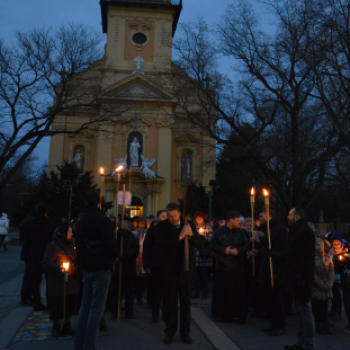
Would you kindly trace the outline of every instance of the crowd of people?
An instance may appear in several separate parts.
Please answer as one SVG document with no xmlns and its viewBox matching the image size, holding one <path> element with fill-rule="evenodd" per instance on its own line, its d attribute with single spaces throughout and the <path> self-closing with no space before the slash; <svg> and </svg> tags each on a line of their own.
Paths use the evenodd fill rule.
<svg viewBox="0 0 350 350">
<path fill-rule="evenodd" d="M 118 320 L 122 309 L 126 319 L 134 319 L 134 302 L 139 305 L 146 303 L 150 310 L 150 320 L 154 323 L 164 320 L 164 344 L 171 344 L 179 327 L 181 340 L 190 345 L 191 299 L 207 300 L 210 295 L 209 281 L 213 278 L 212 303 L 212 318 L 218 321 L 245 324 L 248 317 L 260 317 L 270 321 L 262 330 L 269 336 L 282 336 L 285 332 L 287 316 L 296 312 L 299 321 L 298 340 L 295 345 L 286 345 L 285 350 L 313 350 L 315 346 L 315 332 L 324 335 L 332 335 L 330 320 L 342 319 L 343 304 L 349 324 L 343 331 L 350 334 L 350 244 L 343 239 L 339 231 L 330 232 L 324 237 L 315 231 L 313 224 L 307 222 L 303 209 L 297 207 L 290 210 L 287 227 L 280 221 L 275 207 L 271 205 L 262 209 L 258 220 L 244 218 L 236 211 L 230 211 L 226 217 L 207 221 L 205 212 L 197 212 L 182 219 L 178 204 L 170 203 L 154 217 L 110 217 L 99 209 L 100 197 L 97 191 L 88 191 L 86 201 L 89 210 L 76 220 L 55 225 L 47 216 L 47 206 L 40 202 L 20 225 L 20 238 L 23 243 L 21 258 L 26 264 L 21 296 L 23 305 L 33 305 L 36 312 L 48 308 L 53 323 L 52 334 L 56 337 L 75 334 L 75 350 L 96 349 L 95 341 L 98 330 L 109 330 L 105 320 L 105 312 L 110 311 L 110 320 Z M 46 279 L 46 294 L 47 306 L 42 303 L 40 290 L 43 274 Z M 71 327 L 71 317 L 78 314 L 76 330 Z"/>
</svg>

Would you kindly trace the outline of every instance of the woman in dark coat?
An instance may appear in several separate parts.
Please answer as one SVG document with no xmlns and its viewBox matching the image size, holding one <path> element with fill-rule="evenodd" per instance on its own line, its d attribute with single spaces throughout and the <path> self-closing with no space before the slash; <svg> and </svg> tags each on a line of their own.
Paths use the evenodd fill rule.
<svg viewBox="0 0 350 350">
<path fill-rule="evenodd" d="M 53 241 L 48 244 L 42 262 L 42 267 L 48 274 L 48 289 L 50 318 L 53 322 L 52 334 L 56 337 L 71 335 L 75 334 L 74 330 L 71 326 L 71 316 L 78 314 L 80 306 L 79 282 L 77 266 L 77 255 L 74 246 L 74 240 L 72 237 L 72 228 L 68 225 L 61 225 L 54 231 Z M 66 297 L 65 320 L 63 311 L 64 305 L 64 282 L 66 274 L 62 263 L 69 263 L 68 278 L 66 281 Z M 61 330 L 61 320 L 63 320 L 63 326 Z"/>
</svg>

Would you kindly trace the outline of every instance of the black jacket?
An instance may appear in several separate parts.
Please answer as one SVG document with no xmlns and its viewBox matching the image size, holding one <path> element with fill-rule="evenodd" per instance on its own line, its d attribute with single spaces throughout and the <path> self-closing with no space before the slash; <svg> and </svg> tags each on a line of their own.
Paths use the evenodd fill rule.
<svg viewBox="0 0 350 350">
<path fill-rule="evenodd" d="M 220 269 L 225 270 L 229 272 L 233 272 L 239 269 L 243 269 L 243 265 L 246 258 L 246 253 L 249 248 L 249 241 L 246 235 L 242 229 L 229 229 L 226 225 L 219 228 L 215 231 L 212 239 L 211 240 L 210 245 L 213 250 L 217 255 L 217 261 Z M 239 253 L 236 257 L 231 254 L 227 255 L 225 252 L 227 247 L 238 248 Z"/>
<path fill-rule="evenodd" d="M 156 226 L 152 226 L 154 227 L 149 228 L 143 242 L 143 254 L 142 256 L 143 260 L 143 264 L 144 270 L 150 269 L 151 270 L 160 266 L 161 252 L 157 238 L 157 234 L 158 230 L 157 231 Z"/>
<path fill-rule="evenodd" d="M 79 294 L 79 275 L 77 267 L 77 255 L 74 246 L 74 240 L 68 241 L 62 237 L 54 235 L 53 241 L 48 244 L 42 262 L 41 266 L 48 274 L 48 296 L 63 296 L 64 292 L 64 273 L 61 272 L 61 267 L 63 263 L 71 263 L 68 272 L 68 280 L 66 284 L 66 291 L 67 295 Z"/>
<path fill-rule="evenodd" d="M 115 270 L 118 275 L 119 271 L 119 262 L 123 263 L 122 264 L 122 277 L 136 277 L 136 259 L 139 254 L 139 238 L 134 234 L 132 232 L 120 229 L 117 234 L 117 239 L 118 259 Z M 121 256 L 120 254 L 121 238 L 123 237 L 123 251 Z"/>
<path fill-rule="evenodd" d="M 34 266 L 40 266 L 43 257 L 46 249 L 47 244 L 51 242 L 54 234 L 55 227 L 54 223 L 47 218 L 44 214 L 36 214 L 36 216 L 25 225 L 24 233 L 26 245 L 29 247 L 31 264 Z"/>
<path fill-rule="evenodd" d="M 169 220 L 161 221 L 156 227 L 157 245 L 162 282 L 165 283 L 177 280 L 184 282 L 194 281 L 196 274 L 196 259 L 195 248 L 200 249 L 204 247 L 205 237 L 199 235 L 193 222 L 189 221 L 194 236 L 189 237 L 189 272 L 185 272 L 184 259 L 184 239 L 180 241 L 179 237 L 184 224 L 182 220 L 178 229 L 171 224 Z"/>
<path fill-rule="evenodd" d="M 287 230 L 277 218 L 272 218 L 269 223 L 270 227 L 271 244 L 272 250 L 276 253 L 276 257 L 272 258 L 273 266 L 273 273 L 276 279 L 276 283 L 280 283 L 282 286 L 284 274 L 284 265 L 285 255 L 287 247 L 287 243 L 288 235 Z M 270 266 L 269 243 L 267 232 L 265 236 L 262 240 L 262 243 L 260 249 L 258 249 L 261 258 L 258 281 L 261 284 L 268 285 L 271 283 Z"/>
<path fill-rule="evenodd" d="M 312 285 L 313 285 L 315 269 L 315 238 L 314 233 L 308 225 L 306 220 L 299 220 L 291 226 L 288 237 L 288 242 L 286 254 L 285 273 L 285 285 L 286 289 L 295 294 L 296 300 L 300 302 L 308 302 L 311 298 Z"/>
<path fill-rule="evenodd" d="M 111 220 L 99 208 L 90 206 L 86 214 L 81 219 L 75 236 L 79 259 L 82 271 L 100 271 L 112 269 L 114 262 L 118 255 L 117 242 Z"/>
</svg>

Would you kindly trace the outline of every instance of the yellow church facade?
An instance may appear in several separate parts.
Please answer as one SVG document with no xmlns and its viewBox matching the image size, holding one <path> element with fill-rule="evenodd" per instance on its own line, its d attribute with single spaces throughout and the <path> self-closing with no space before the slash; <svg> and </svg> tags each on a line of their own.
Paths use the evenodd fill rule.
<svg viewBox="0 0 350 350">
<path fill-rule="evenodd" d="M 182 1 L 164 0 L 125 0 L 121 1 L 101 1 L 102 27 L 107 36 L 104 57 L 94 65 L 91 70 L 99 90 L 98 98 L 101 106 L 99 110 L 91 111 L 82 110 L 56 118 L 53 129 L 73 130 L 91 118 L 98 118 L 106 114 L 113 116 L 108 120 L 101 117 L 101 123 L 94 124 L 94 128 L 75 134 L 58 134 L 51 138 L 49 162 L 49 172 L 65 162 L 75 162 L 82 172 L 91 171 L 106 200 L 116 202 L 117 189 L 121 190 L 123 185 L 132 192 L 132 203 L 127 208 L 127 213 L 148 215 L 162 209 L 171 201 L 177 202 L 183 195 L 183 161 L 187 159 L 192 179 L 198 185 L 209 185 L 209 181 L 215 178 L 215 168 L 216 158 L 215 143 L 202 133 L 194 130 L 181 113 L 174 90 L 172 71 L 172 39 L 176 29 L 182 7 Z M 123 168 L 118 177 L 115 169 L 122 164 Z M 103 179 L 99 172 L 100 167 L 104 169 Z M 110 212 L 116 214 L 116 204 Z"/>
</svg>

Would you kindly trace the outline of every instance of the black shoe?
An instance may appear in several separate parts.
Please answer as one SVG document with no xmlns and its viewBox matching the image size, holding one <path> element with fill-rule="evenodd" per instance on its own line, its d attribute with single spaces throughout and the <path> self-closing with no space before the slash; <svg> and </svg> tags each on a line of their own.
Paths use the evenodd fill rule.
<svg viewBox="0 0 350 350">
<path fill-rule="evenodd" d="M 158 323 L 159 319 L 159 317 L 157 316 L 153 316 L 152 319 L 152 323 Z"/>
<path fill-rule="evenodd" d="M 76 331 L 72 328 L 70 323 L 65 323 L 62 328 L 62 332 L 61 330 L 63 336 L 71 336 L 75 335 Z"/>
<path fill-rule="evenodd" d="M 327 328 L 328 327 L 334 327 L 333 323 L 332 325 L 328 320 L 326 323 Z"/>
<path fill-rule="evenodd" d="M 165 344 L 172 344 L 173 342 L 173 337 L 169 336 L 165 336 L 164 341 Z"/>
<path fill-rule="evenodd" d="M 246 323 L 246 319 L 238 319 L 237 322 L 238 324 L 242 324 L 241 325 Z"/>
<path fill-rule="evenodd" d="M 52 329 L 52 333 L 53 337 L 61 337 L 63 336 L 61 330 L 61 325 L 59 324 L 54 324 Z"/>
<path fill-rule="evenodd" d="M 106 323 L 105 318 L 106 317 L 103 317 L 100 322 L 99 329 L 100 331 L 107 332 L 109 329 Z"/>
<path fill-rule="evenodd" d="M 21 305 L 24 306 L 32 306 L 34 305 L 33 301 L 25 299 L 23 300 L 21 300 Z"/>
<path fill-rule="evenodd" d="M 143 305 L 143 303 L 142 299 L 138 299 L 137 301 L 137 305 Z"/>
<path fill-rule="evenodd" d="M 285 350 L 303 350 L 303 347 L 298 344 L 293 344 L 295 345 L 289 345 L 285 346 Z"/>
<path fill-rule="evenodd" d="M 200 297 L 199 294 L 195 293 L 197 294 L 193 294 L 191 298 L 192 299 L 198 299 Z"/>
<path fill-rule="evenodd" d="M 263 318 L 263 314 L 259 312 L 253 311 L 250 315 L 251 318 Z"/>
<path fill-rule="evenodd" d="M 316 333 L 323 335 L 326 335 L 327 334 L 323 327 L 323 325 L 319 322 L 317 323 L 316 324 Z"/>
<path fill-rule="evenodd" d="M 131 319 L 129 320 L 135 319 L 134 315 L 132 314 L 127 315 L 124 317 L 127 319 Z"/>
<path fill-rule="evenodd" d="M 207 300 L 208 298 L 207 294 L 203 294 L 201 298 L 201 300 Z"/>
<path fill-rule="evenodd" d="M 332 331 L 328 328 L 326 324 L 324 324 L 322 328 L 323 328 L 323 329 L 327 335 L 333 335 Z"/>
<path fill-rule="evenodd" d="M 47 306 L 46 308 L 41 302 L 38 302 L 34 303 L 34 310 L 35 312 L 40 311 L 42 311 L 47 310 Z"/>
<path fill-rule="evenodd" d="M 264 332 L 269 332 L 273 330 L 274 330 L 274 326 L 273 328 L 270 324 L 268 327 L 265 327 L 261 328 L 261 331 Z"/>
<path fill-rule="evenodd" d="M 181 341 L 186 344 L 191 344 L 193 343 L 192 340 L 189 335 L 183 335 L 185 336 L 181 336 Z"/>
<path fill-rule="evenodd" d="M 268 332 L 268 336 L 279 336 L 285 334 L 285 330 L 283 329 L 276 328 L 272 329 L 272 330 Z"/>
</svg>

